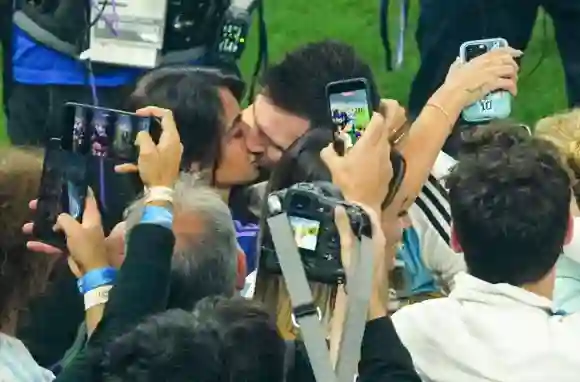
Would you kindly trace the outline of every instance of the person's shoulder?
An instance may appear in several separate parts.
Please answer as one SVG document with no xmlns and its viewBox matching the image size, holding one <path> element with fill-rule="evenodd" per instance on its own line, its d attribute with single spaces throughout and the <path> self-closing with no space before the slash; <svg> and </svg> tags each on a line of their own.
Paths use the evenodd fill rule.
<svg viewBox="0 0 580 382">
<path fill-rule="evenodd" d="M 393 323 L 396 325 L 403 322 L 408 322 L 425 319 L 430 319 L 427 317 L 444 311 L 452 310 L 456 302 L 456 301 L 447 297 L 441 297 L 427 300 L 420 302 L 407 305 L 401 308 L 391 316 Z"/>
</svg>

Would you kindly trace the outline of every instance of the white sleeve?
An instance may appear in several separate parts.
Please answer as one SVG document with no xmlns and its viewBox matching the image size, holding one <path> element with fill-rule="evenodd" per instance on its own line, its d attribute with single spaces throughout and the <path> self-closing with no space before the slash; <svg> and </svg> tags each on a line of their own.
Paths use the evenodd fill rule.
<svg viewBox="0 0 580 382">
<path fill-rule="evenodd" d="M 421 209 L 415 203 L 409 210 L 409 214 L 412 223 L 419 237 L 422 260 L 427 268 L 431 270 L 444 288 L 451 290 L 453 287 L 453 282 L 454 276 L 458 273 L 466 270 L 463 254 L 456 253 L 436 230 Z"/>
</svg>

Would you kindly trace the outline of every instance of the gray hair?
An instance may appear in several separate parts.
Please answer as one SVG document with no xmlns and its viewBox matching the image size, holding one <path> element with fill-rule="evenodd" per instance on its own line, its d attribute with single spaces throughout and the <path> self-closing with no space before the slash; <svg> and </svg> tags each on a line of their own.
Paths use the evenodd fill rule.
<svg viewBox="0 0 580 382">
<path fill-rule="evenodd" d="M 203 227 L 200 232 L 192 233 L 192 237 L 175 249 L 172 262 L 172 281 L 168 308 L 192 309 L 196 302 L 202 298 L 213 295 L 219 295 L 232 296 L 235 291 L 237 276 L 237 261 L 238 247 L 235 228 L 229 208 L 215 191 L 202 183 L 194 174 L 182 173 L 176 185 L 173 206 L 176 214 L 191 214 L 200 219 Z M 143 207 L 142 199 L 133 204 L 128 210 L 127 225 L 128 231 L 140 219 Z"/>
</svg>

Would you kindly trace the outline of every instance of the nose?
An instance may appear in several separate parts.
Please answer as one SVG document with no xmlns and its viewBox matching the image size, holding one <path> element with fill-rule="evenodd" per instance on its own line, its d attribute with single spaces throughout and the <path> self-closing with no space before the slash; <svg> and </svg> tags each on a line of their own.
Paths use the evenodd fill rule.
<svg viewBox="0 0 580 382">
<path fill-rule="evenodd" d="M 244 136 L 245 143 L 248 151 L 254 155 L 259 156 L 263 154 L 266 148 L 265 142 L 260 135 L 258 130 L 255 124 L 254 118 L 251 106 L 242 111 L 242 128 Z"/>
</svg>

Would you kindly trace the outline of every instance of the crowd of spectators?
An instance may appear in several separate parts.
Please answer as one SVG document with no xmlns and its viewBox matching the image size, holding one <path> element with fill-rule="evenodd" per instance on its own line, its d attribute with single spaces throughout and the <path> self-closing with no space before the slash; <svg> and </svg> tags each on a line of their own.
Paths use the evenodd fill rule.
<svg viewBox="0 0 580 382">
<path fill-rule="evenodd" d="M 262 382 L 315 380 L 283 276 L 266 272 L 258 266 L 266 228 L 267 194 L 303 182 L 332 181 L 348 203 L 359 204 L 371 220 L 374 255 L 372 289 L 358 367 L 358 381 L 367 381 L 577 381 L 580 365 L 576 346 L 580 339 L 580 229 L 577 180 L 580 175 L 580 112 L 573 110 L 542 119 L 532 130 L 514 121 L 498 121 L 464 130 L 460 153 L 453 157 L 441 151 L 465 108 L 497 89 L 517 95 L 519 49 L 496 49 L 465 63 L 453 62 L 444 81 L 413 120 L 408 120 L 403 106 L 379 91 L 369 65 L 348 44 L 327 40 L 302 45 L 268 68 L 250 105 L 243 108 L 244 80 L 220 69 L 187 65 L 156 68 L 141 76 L 123 102 L 125 109 L 160 121 L 162 132 L 156 141 L 146 130 L 137 134 L 138 160 L 115 167 L 119 176 L 139 176 L 146 191 L 127 206 L 123 221 L 115 221 L 108 235 L 95 194 L 89 190 L 81 222 L 61 213 L 54 228 L 66 236 L 66 249 L 38 241 L 32 234 L 43 160 L 42 148 L 4 147 L 0 148 L 0 381 L 210 382 L 233 381 Z M 328 110 L 326 84 L 356 77 L 368 81 L 374 113 L 361 139 L 344 153 L 337 152 L 335 127 Z M 332 355 L 343 345 L 338 341 L 345 326 L 344 313 L 349 296 L 346 286 L 309 282 Z M 407 163 L 401 185 L 388 205 L 383 205 L 393 176 L 391 154 L 395 149 Z M 348 246 L 353 234 L 340 223 L 341 210 L 336 211 L 344 267 L 355 261 Z"/>
</svg>

